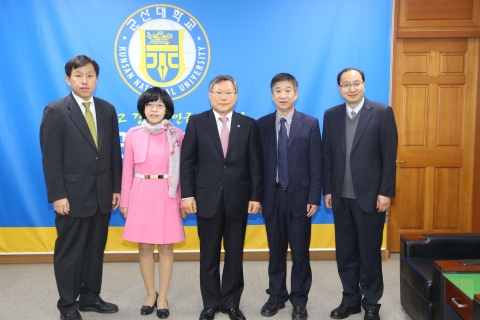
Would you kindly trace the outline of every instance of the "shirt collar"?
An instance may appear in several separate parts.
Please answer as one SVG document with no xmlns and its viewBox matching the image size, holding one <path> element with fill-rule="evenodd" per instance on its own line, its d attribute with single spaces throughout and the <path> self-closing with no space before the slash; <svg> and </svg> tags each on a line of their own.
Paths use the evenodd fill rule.
<svg viewBox="0 0 480 320">
<path fill-rule="evenodd" d="M 215 118 L 218 122 L 219 117 L 223 117 L 219 114 L 212 108 L 212 110 L 215 116 Z M 224 116 L 227 117 L 230 123 L 231 123 L 232 115 L 233 115 L 233 111 L 230 112 L 226 115 Z"/>
<path fill-rule="evenodd" d="M 80 106 L 85 107 L 81 104 L 84 102 L 90 102 L 90 106 L 94 106 L 93 96 L 87 101 L 86 101 L 80 97 L 78 96 L 72 91 L 72 94 L 74 98 L 78 104 Z"/>
<path fill-rule="evenodd" d="M 358 106 L 353 109 L 352 108 L 347 105 L 349 104 L 346 104 L 346 111 L 349 115 L 350 114 L 352 110 L 357 114 L 359 113 L 364 104 L 364 102 L 365 98 L 362 98 L 362 100 Z"/>
<path fill-rule="evenodd" d="M 290 124 L 291 124 L 293 117 L 293 116 L 295 109 L 293 109 L 292 112 L 285 117 L 287 123 Z M 277 111 L 276 114 L 276 121 L 279 122 L 282 117 Z"/>
</svg>

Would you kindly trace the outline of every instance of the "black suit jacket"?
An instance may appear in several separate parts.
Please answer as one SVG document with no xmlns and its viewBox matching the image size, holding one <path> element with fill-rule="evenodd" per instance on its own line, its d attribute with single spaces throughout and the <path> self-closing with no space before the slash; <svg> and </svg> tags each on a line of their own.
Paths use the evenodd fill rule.
<svg viewBox="0 0 480 320">
<path fill-rule="evenodd" d="M 94 97 L 98 143 L 98 151 L 95 145 L 84 116 L 74 97 L 73 94 L 51 103 L 45 107 L 40 130 L 40 140 L 43 156 L 43 166 L 47 189 L 49 203 L 66 197 L 69 201 L 70 207 L 70 217 L 86 217 L 94 215 L 98 206 L 102 213 L 110 213 L 112 208 L 112 193 L 120 193 L 122 165 L 118 125 L 118 119 L 114 107 L 106 101 Z"/>
<path fill-rule="evenodd" d="M 297 217 L 306 216 L 306 208 L 307 204 L 311 204 L 320 205 L 321 191 L 321 161 L 322 153 L 321 138 L 318 119 L 299 112 L 295 110 L 290 129 L 288 141 L 288 171 L 289 175 L 288 194 L 288 201 L 292 214 Z M 259 133 L 262 148 L 264 164 L 264 183 L 262 207 L 262 213 L 265 218 L 269 218 L 272 212 L 275 193 L 277 156 L 276 111 L 257 120 L 257 126 Z"/>
<path fill-rule="evenodd" d="M 233 112 L 227 154 L 224 158 L 216 120 L 213 111 L 211 110 L 190 117 L 186 130 L 182 146 L 180 172 L 182 198 L 194 197 L 197 204 L 197 215 L 206 218 L 210 218 L 216 213 L 223 189 L 227 216 L 232 219 L 239 219 L 248 216 L 248 201 L 261 201 L 262 189 L 262 160 L 259 140 L 255 122 L 252 118 Z"/>
<path fill-rule="evenodd" d="M 373 212 L 376 207 L 377 195 L 394 197 L 395 192 L 396 157 L 398 137 L 393 111 L 389 106 L 369 100 L 365 98 L 353 142 L 350 161 L 353 186 L 357 201 L 364 212 Z M 337 209 L 342 193 L 345 170 L 346 148 L 346 103 L 327 109 L 324 115 L 323 136 L 323 181 L 324 194 L 331 194 L 333 211 Z"/>
</svg>

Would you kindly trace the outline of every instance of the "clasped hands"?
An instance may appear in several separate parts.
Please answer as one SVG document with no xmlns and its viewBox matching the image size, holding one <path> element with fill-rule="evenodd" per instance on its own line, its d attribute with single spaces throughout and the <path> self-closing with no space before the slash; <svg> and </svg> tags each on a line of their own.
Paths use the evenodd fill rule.
<svg viewBox="0 0 480 320">
<path fill-rule="evenodd" d="M 182 209 L 181 207 L 182 216 L 185 217 L 189 214 L 196 214 L 197 212 L 197 205 L 195 199 L 196 198 L 185 198 L 187 199 L 182 199 Z M 254 201 L 249 201 L 248 206 L 248 213 L 251 214 L 255 214 L 259 212 L 261 212 L 261 206 L 260 202 Z"/>
</svg>

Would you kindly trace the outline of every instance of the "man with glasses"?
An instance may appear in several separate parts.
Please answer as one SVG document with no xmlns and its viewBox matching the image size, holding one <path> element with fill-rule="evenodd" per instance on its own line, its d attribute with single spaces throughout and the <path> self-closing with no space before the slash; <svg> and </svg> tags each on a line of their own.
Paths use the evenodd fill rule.
<svg viewBox="0 0 480 320">
<path fill-rule="evenodd" d="M 263 316 L 270 317 L 286 306 L 285 302 L 290 301 L 293 307 L 292 320 L 306 320 L 308 316 L 306 306 L 312 281 L 312 275 L 309 256 L 309 249 L 311 237 L 311 218 L 320 204 L 321 192 L 321 139 L 318 119 L 297 111 L 294 106 L 298 95 L 298 81 L 289 73 L 280 73 L 273 77 L 270 84 L 271 95 L 276 107 L 276 111 L 257 120 L 264 161 L 264 188 L 262 206 L 262 212 L 265 222 L 270 253 L 268 270 L 269 284 L 267 291 L 269 298 L 260 311 Z M 289 244 L 292 257 L 291 283 L 290 294 L 287 289 L 286 280 L 287 273 L 286 257 Z"/>
<path fill-rule="evenodd" d="M 217 312 L 227 313 L 232 320 L 244 320 L 245 317 L 239 307 L 244 286 L 243 269 L 243 249 L 248 213 L 256 214 L 259 210 L 262 193 L 262 158 L 259 139 L 254 120 L 233 111 L 238 95 L 237 81 L 228 75 L 219 75 L 210 82 L 208 95 L 212 109 L 190 117 L 187 125 L 182 147 L 180 174 L 182 197 L 182 209 L 188 214 L 196 214 L 200 241 L 200 284 L 204 308 L 200 315 L 199 320 L 212 320 Z M 222 237 L 225 251 L 224 266 L 221 282 L 219 268 Z"/>
<path fill-rule="evenodd" d="M 381 247 L 385 217 L 390 205 L 390 197 L 394 197 L 396 168 L 397 132 L 393 111 L 391 107 L 365 98 L 365 75 L 360 69 L 346 68 L 337 75 L 337 82 L 340 93 L 346 102 L 329 109 L 324 113 L 323 138 L 323 175 L 324 201 L 327 208 L 332 208 L 334 215 L 337 267 L 343 288 L 343 296 L 340 306 L 333 310 L 330 315 L 333 319 L 342 319 L 361 312 L 361 306 L 365 311 L 364 320 L 379 320 L 380 299 L 383 293 L 383 281 L 381 261 Z"/>
</svg>

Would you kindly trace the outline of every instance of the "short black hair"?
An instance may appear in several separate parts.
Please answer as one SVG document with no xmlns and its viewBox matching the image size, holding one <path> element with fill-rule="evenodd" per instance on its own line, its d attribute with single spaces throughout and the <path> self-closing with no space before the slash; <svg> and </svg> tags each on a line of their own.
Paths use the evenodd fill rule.
<svg viewBox="0 0 480 320">
<path fill-rule="evenodd" d="M 227 81 L 233 82 L 231 83 L 233 84 L 236 94 L 238 91 L 238 86 L 237 82 L 232 76 L 224 74 L 223 74 L 216 76 L 214 79 L 213 78 L 209 84 L 209 90 L 211 91 L 214 85 L 220 82 Z"/>
<path fill-rule="evenodd" d="M 346 72 L 351 71 L 355 71 L 359 72 L 362 78 L 362 81 L 365 82 L 365 77 L 364 72 L 358 69 L 354 68 L 346 68 L 341 71 L 340 72 L 337 77 L 337 84 L 340 85 L 341 76 Z"/>
<path fill-rule="evenodd" d="M 79 55 L 71 59 L 66 63 L 65 68 L 66 75 L 69 77 L 71 76 L 72 70 L 77 68 L 82 67 L 90 63 L 93 65 L 97 78 L 99 75 L 99 66 L 97 62 L 91 58 L 85 55 Z"/>
<path fill-rule="evenodd" d="M 139 112 L 143 119 L 146 119 L 145 112 L 145 105 L 150 102 L 154 102 L 160 99 L 164 104 L 166 109 L 164 119 L 168 119 L 167 120 L 171 119 L 174 113 L 174 105 L 172 100 L 170 96 L 167 91 L 161 88 L 157 87 L 151 87 L 141 94 L 138 100 L 137 104 L 137 108 Z"/>
<path fill-rule="evenodd" d="M 298 89 L 298 82 L 294 76 L 288 73 L 279 73 L 272 78 L 270 86 L 271 90 L 273 91 L 273 90 L 275 83 L 282 81 L 286 81 L 291 82 L 294 86 L 294 90 L 297 91 Z"/>
</svg>

